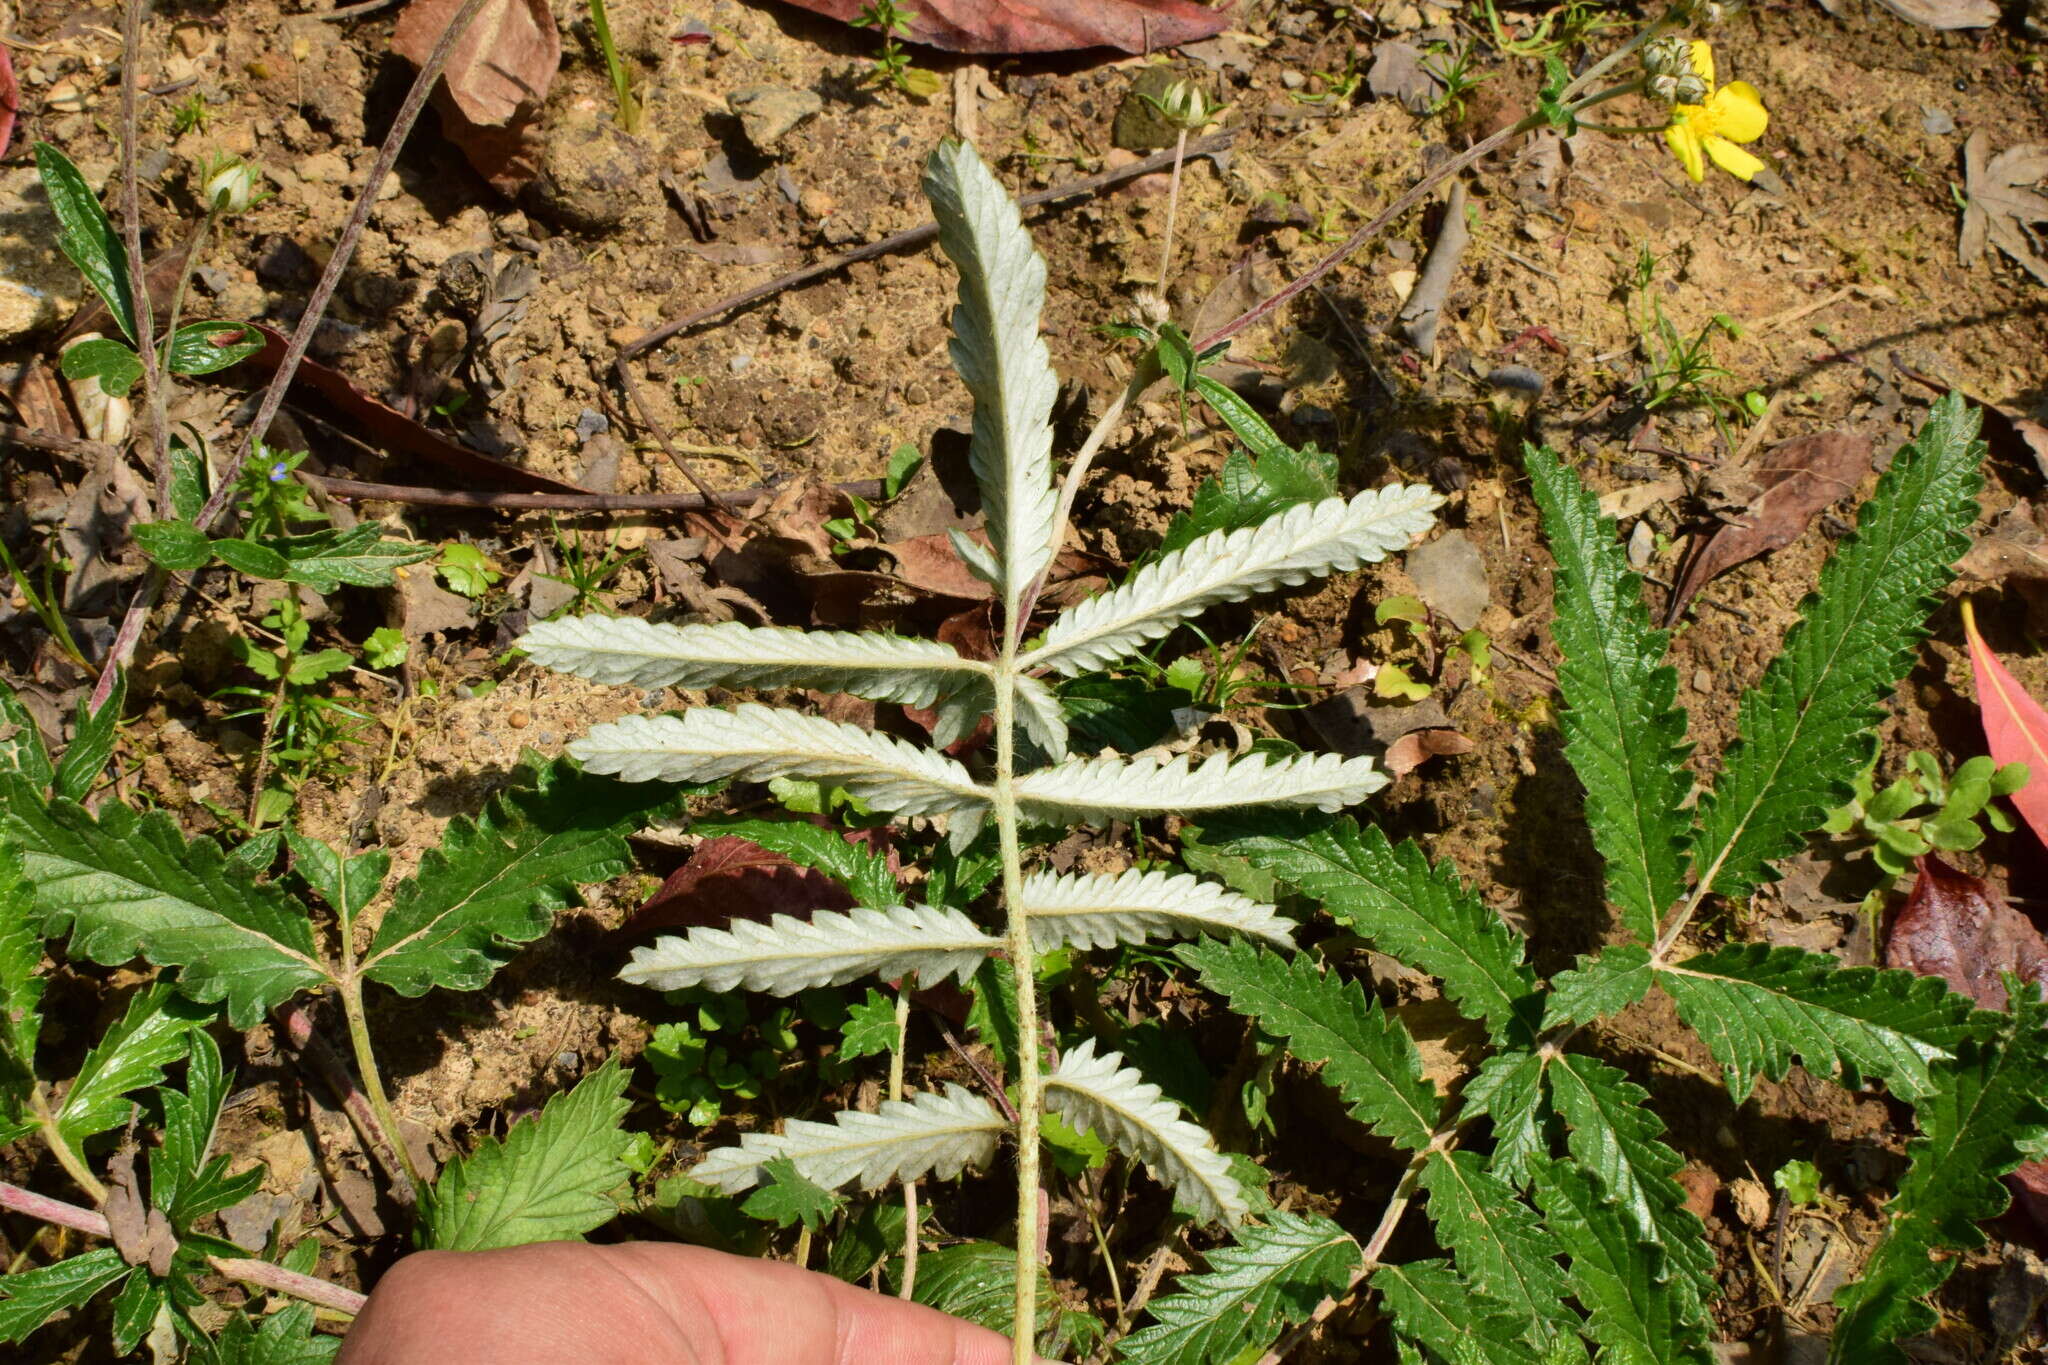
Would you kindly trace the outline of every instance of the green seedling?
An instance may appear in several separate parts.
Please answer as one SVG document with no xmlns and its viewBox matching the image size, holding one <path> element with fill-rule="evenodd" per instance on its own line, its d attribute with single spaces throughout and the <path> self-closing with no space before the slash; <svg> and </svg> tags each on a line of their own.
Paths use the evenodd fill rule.
<svg viewBox="0 0 2048 1365">
<path fill-rule="evenodd" d="M 1881 790 L 1876 789 L 1874 764 L 1855 776 L 1852 799 L 1830 811 L 1823 829 L 1830 834 L 1860 833 L 1871 840 L 1870 858 L 1885 876 L 1879 892 L 1910 868 L 1914 858 L 1932 852 L 1958 852 L 1978 848 L 1986 834 L 1980 818 L 1994 830 L 2011 833 L 2015 822 L 1994 799 L 2013 795 L 2027 785 L 2029 770 L 2025 763 L 1996 764 L 1991 757 L 1979 755 L 1964 762 L 1952 776 L 1945 775 L 1935 755 L 1917 750 L 1906 757 L 1907 773 Z"/>
<path fill-rule="evenodd" d="M 629 71 L 613 39 L 605 0 L 587 0 L 589 17 L 614 94 L 616 118 L 619 128 L 629 134 L 638 132 L 642 112 L 641 103 L 633 90 Z"/>
<path fill-rule="evenodd" d="M 855 26 L 875 29 L 882 37 L 882 47 L 873 59 L 868 75 L 868 83 L 878 86 L 888 86 L 919 101 L 932 99 L 942 87 L 936 72 L 914 66 L 898 39 L 910 34 L 910 20 L 916 17 L 914 11 L 901 8 L 892 0 L 870 0 L 850 22 Z"/>
</svg>

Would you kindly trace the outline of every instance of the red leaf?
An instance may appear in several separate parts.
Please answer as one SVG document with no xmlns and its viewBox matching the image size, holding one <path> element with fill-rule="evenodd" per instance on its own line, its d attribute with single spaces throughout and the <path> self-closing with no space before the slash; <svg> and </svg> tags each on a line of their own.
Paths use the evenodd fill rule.
<svg viewBox="0 0 2048 1365">
<path fill-rule="evenodd" d="M 786 857 L 739 836 L 719 836 L 706 840 L 625 923 L 619 933 L 636 939 L 657 931 L 680 931 L 698 927 L 723 928 L 737 918 L 765 922 L 779 912 L 803 917 L 819 910 L 845 910 L 856 902 L 844 888 L 820 871 L 799 866 Z"/>
<path fill-rule="evenodd" d="M 2002 895 L 1983 880 L 1956 869 L 1932 854 L 1917 858 L 1919 877 L 1891 928 L 1885 948 L 1886 965 L 1940 978 L 1987 1009 L 2005 1009 L 2008 1000 L 2001 972 L 2011 972 L 2048 990 L 2048 942 L 2027 917 L 2009 906 Z"/>
<path fill-rule="evenodd" d="M 1765 465 L 1754 473 L 1761 491 L 1738 520 L 1726 522 L 1700 542 L 1689 555 L 1665 612 L 1665 625 L 1671 625 L 1705 584 L 1730 568 L 1793 542 L 1817 512 L 1853 492 L 1870 468 L 1872 451 L 1869 438 L 1838 432 L 1823 432 L 1785 442 L 1768 453 Z"/>
<path fill-rule="evenodd" d="M 0 157 L 4 155 L 10 143 L 18 109 L 18 88 L 8 49 L 0 43 Z"/>
<path fill-rule="evenodd" d="M 461 148 L 475 169 L 503 193 L 514 193 L 538 172 L 536 120 L 561 61 L 560 36 L 547 0 L 489 0 L 450 54 L 434 93 L 444 135 Z M 463 0 L 414 0 L 396 22 L 391 41 L 392 50 L 420 67 L 461 6 Z"/>
<path fill-rule="evenodd" d="M 1397 738 L 1388 748 L 1383 761 L 1389 772 L 1398 777 L 1412 771 L 1434 756 L 1462 755 L 1475 749 L 1474 741 L 1454 730 L 1445 728 L 1422 728 Z"/>
<path fill-rule="evenodd" d="M 1976 629 L 1972 606 L 1966 598 L 1962 611 L 1981 717 L 1990 754 L 2001 765 L 2018 761 L 2029 766 L 2028 784 L 2010 798 L 2015 807 L 2042 842 L 2048 845 L 2048 713 L 2032 698 L 1990 650 Z"/>
<path fill-rule="evenodd" d="M 1116 47 L 1128 53 L 1147 53 L 1210 37 L 1228 27 L 1232 18 L 1226 9 L 1211 10 L 1187 0 L 915 0 L 908 35 L 915 41 L 947 51 L 978 53 L 1050 52 L 1101 46 Z M 789 0 L 801 8 L 849 23 L 858 16 L 867 0 Z"/>
</svg>

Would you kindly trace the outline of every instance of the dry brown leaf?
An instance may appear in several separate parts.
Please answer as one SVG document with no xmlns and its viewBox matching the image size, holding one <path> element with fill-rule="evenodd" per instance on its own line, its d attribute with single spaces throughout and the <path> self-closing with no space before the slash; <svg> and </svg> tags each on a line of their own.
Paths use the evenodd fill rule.
<svg viewBox="0 0 2048 1365">
<path fill-rule="evenodd" d="M 1437 728 L 1416 730 L 1400 737 L 1387 749 L 1383 762 L 1389 772 L 1398 777 L 1412 771 L 1431 757 L 1464 754 L 1474 750 L 1474 742 L 1457 731 Z"/>
<path fill-rule="evenodd" d="M 1213 36 L 1231 25 L 1229 7 L 1210 10 L 1188 0 L 1001 0 L 918 0 L 910 9 L 908 34 L 914 41 L 947 51 L 981 53 L 1053 52 L 1100 46 L 1116 47 L 1128 53 L 1148 53 Z M 856 19 L 867 0 L 788 0 L 798 7 L 846 22 Z"/>
<path fill-rule="evenodd" d="M 1990 27 L 1998 22 L 2001 13 L 1995 0 L 1877 0 L 1883 7 L 1911 22 L 1939 30 L 1951 30 Z"/>
<path fill-rule="evenodd" d="M 1918 878 L 1891 928 L 1885 947 L 1885 965 L 1941 977 L 1950 987 L 1988 1009 L 2005 1009 L 2008 1000 L 2002 974 L 2010 972 L 2025 981 L 2048 989 L 2048 943 L 2029 918 L 2011 907 L 1994 887 L 1930 854 L 1917 858 Z"/>
<path fill-rule="evenodd" d="M 538 156 L 531 131 L 561 62 L 560 36 L 546 0 L 489 0 L 450 54 L 435 94 L 445 135 L 461 149 L 477 171 L 503 192 L 514 192 L 538 172 Z M 420 67 L 464 0 L 413 0 L 398 20 L 392 36 L 392 50 Z"/>
<path fill-rule="evenodd" d="M 1760 491 L 1736 520 L 1722 524 L 1691 551 L 1665 613 L 1664 624 L 1670 626 L 1705 584 L 1732 567 L 1791 543 L 1818 511 L 1853 493 L 1870 467 L 1872 451 L 1868 438 L 1840 432 L 1823 432 L 1786 442 L 1769 451 L 1752 473 Z"/>
<path fill-rule="evenodd" d="M 1964 147 L 1967 203 L 1959 237 L 1959 257 L 1965 266 L 1978 262 L 1987 244 L 1995 245 L 2042 284 L 2048 284 L 2048 258 L 2030 224 L 2048 223 L 2048 197 L 2029 188 L 2048 178 L 2048 144 L 2020 144 L 1987 159 L 1989 134 L 1981 128 L 1970 135 Z"/>
</svg>

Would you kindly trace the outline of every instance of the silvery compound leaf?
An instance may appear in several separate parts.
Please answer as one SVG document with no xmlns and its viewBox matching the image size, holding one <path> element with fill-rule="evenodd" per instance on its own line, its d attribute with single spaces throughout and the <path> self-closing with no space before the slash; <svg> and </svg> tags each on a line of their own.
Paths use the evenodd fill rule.
<svg viewBox="0 0 2048 1365">
<path fill-rule="evenodd" d="M 737 918 L 727 929 L 697 928 L 682 936 L 666 936 L 635 950 L 621 980 L 669 991 L 701 986 L 723 993 L 738 988 L 785 995 L 877 974 L 890 979 L 915 972 L 920 985 L 930 987 L 953 975 L 964 984 L 987 954 L 1003 946 L 956 909 L 900 906 L 887 909 L 861 907 L 845 912 L 819 912 L 806 919 L 778 913 L 766 924 Z"/>
<path fill-rule="evenodd" d="M 988 1101 L 957 1084 L 947 1083 L 943 1094 L 919 1093 L 909 1100 L 882 1101 L 877 1114 L 843 1110 L 828 1123 L 789 1119 L 782 1134 L 746 1133 L 738 1146 L 716 1149 L 688 1173 L 692 1179 L 733 1195 L 758 1184 L 766 1161 L 790 1157 L 801 1174 L 818 1185 L 835 1189 L 857 1179 L 863 1189 L 874 1189 L 891 1180 L 908 1181 L 931 1175 L 950 1179 L 966 1167 L 983 1165 L 993 1156 L 999 1136 L 1010 1126 Z"/>
<path fill-rule="evenodd" d="M 1150 938 L 1234 932 L 1256 936 L 1292 948 L 1293 923 L 1268 906 L 1192 876 L 1131 870 L 1116 876 L 1064 876 L 1042 871 L 1026 876 L 1020 890 L 1020 904 L 1027 915 L 1034 944 L 1043 952 L 1063 945 L 1090 948 L 1143 942 Z"/>
<path fill-rule="evenodd" d="M 1335 755 L 1302 755 L 1275 760 L 1259 754 L 1237 759 L 1215 753 L 1194 768 L 1186 754 L 1164 762 L 1151 757 L 1074 759 L 1018 776 L 1013 789 L 1030 818 L 1103 824 L 1111 820 L 1158 814 L 1183 814 L 1264 804 L 1333 812 L 1358 803 L 1387 784 L 1390 778 L 1368 757 L 1346 759 Z"/>
<path fill-rule="evenodd" d="M 947 141 L 928 158 L 923 184 L 938 224 L 940 245 L 962 275 L 950 349 L 954 365 L 975 401 L 969 462 L 982 492 L 987 528 L 1001 576 L 997 586 L 1006 605 L 1012 605 L 1051 559 L 1056 501 L 1052 480 L 1050 418 L 1058 381 L 1038 329 L 1047 273 L 1011 198 L 968 143 Z"/>
<path fill-rule="evenodd" d="M 1196 1211 L 1201 1218 L 1236 1224 L 1248 1210 L 1229 1163 L 1202 1128 L 1180 1116 L 1180 1108 L 1114 1052 L 1096 1056 L 1092 1038 L 1062 1056 L 1058 1068 L 1045 1078 L 1045 1105 L 1077 1129 L 1091 1131 L 1114 1146 L 1141 1159 L 1155 1177 L 1171 1187 L 1182 1204 Z"/>
<path fill-rule="evenodd" d="M 788 777 L 837 783 L 877 808 L 909 815 L 926 815 L 982 807 L 987 797 L 960 764 L 939 754 L 846 724 L 749 702 L 733 709 L 695 708 L 678 717 L 629 716 L 597 727 L 567 748 L 588 770 L 632 781 L 703 782 L 731 778 L 755 780 Z"/>
<path fill-rule="evenodd" d="M 1236 531 L 1212 533 L 1136 572 L 1124 585 L 1069 609 L 1053 622 L 1039 647 L 1019 658 L 1020 668 L 1047 666 L 1069 676 L 1108 666 L 1207 608 L 1380 560 L 1429 526 L 1442 497 L 1424 485 L 1397 485 L 1359 493 L 1354 497 L 1298 505 L 1255 526 Z"/>
<path fill-rule="evenodd" d="M 1043 681 L 1020 675 L 1015 680 L 1015 703 L 1017 719 L 1033 742 L 1051 759 L 1058 760 L 1067 756 L 1069 736 L 1064 710 L 1057 695 Z"/>
<path fill-rule="evenodd" d="M 979 690 L 981 712 L 991 704 L 990 666 L 963 658 L 943 643 L 884 635 L 748 626 L 739 622 L 683 625 L 659 624 L 628 617 L 583 616 L 538 623 L 518 643 L 540 665 L 605 684 L 651 687 L 815 688 L 923 708 L 968 689 Z"/>
</svg>

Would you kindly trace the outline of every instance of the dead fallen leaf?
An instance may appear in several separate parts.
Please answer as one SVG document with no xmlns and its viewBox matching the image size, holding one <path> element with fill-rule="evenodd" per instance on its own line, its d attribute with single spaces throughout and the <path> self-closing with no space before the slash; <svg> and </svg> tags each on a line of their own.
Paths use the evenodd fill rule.
<svg viewBox="0 0 2048 1365">
<path fill-rule="evenodd" d="M 1761 465 L 1749 471 L 1760 490 L 1737 520 L 1725 522 L 1704 538 L 1696 539 L 1663 616 L 1666 627 L 1674 623 L 1694 596 L 1715 577 L 1737 565 L 1792 543 L 1818 511 L 1853 493 L 1870 468 L 1872 449 L 1868 437 L 1841 432 L 1823 432 L 1784 442 L 1765 454 Z"/>
<path fill-rule="evenodd" d="M 1229 8 L 1208 9 L 1189 0 L 1005 0 L 998 5 L 979 0 L 918 0 L 909 19 L 909 36 L 917 42 L 946 51 L 977 53 L 1054 52 L 1107 45 L 1129 53 L 1148 53 L 1210 37 L 1231 25 Z M 798 7 L 849 23 L 863 10 L 866 0 L 788 0 Z"/>
<path fill-rule="evenodd" d="M 941 533 L 914 537 L 882 546 L 895 559 L 897 575 L 901 580 L 920 590 L 961 599 L 978 601 L 992 599 L 993 591 L 987 583 L 973 575 L 954 549 L 948 534 Z M 977 542 L 987 545 L 985 533 L 970 533 Z"/>
<path fill-rule="evenodd" d="M 4 383 L 5 397 L 19 423 L 29 430 L 45 434 L 74 437 L 83 434 L 66 399 L 63 386 L 52 366 L 39 356 L 31 356 L 16 366 L 0 369 L 0 383 Z"/>
<path fill-rule="evenodd" d="M 1402 736 L 1389 746 L 1382 761 L 1390 773 L 1397 777 L 1412 771 L 1431 757 L 1456 755 L 1471 752 L 1475 746 L 1473 741 L 1455 730 L 1443 729 L 1421 729 Z"/>
<path fill-rule="evenodd" d="M 514 191 L 537 173 L 539 163 L 532 129 L 561 61 L 560 35 L 546 0 L 489 0 L 449 55 L 433 98 L 442 115 L 443 133 L 462 150 L 477 171 L 503 192 Z M 392 51 L 421 67 L 464 0 L 413 0 L 397 21 L 392 37 Z"/>
<path fill-rule="evenodd" d="M 2048 144 L 2020 144 L 1986 159 L 1990 135 L 1981 128 L 1971 133 L 1964 146 L 1967 203 L 1958 241 L 1959 258 L 1965 266 L 1974 265 L 1982 256 L 1987 243 L 2000 249 L 2042 284 L 2048 284 L 2048 255 L 2043 254 L 2027 225 L 2048 222 L 2048 197 L 2027 188 L 2048 178 Z"/>
<path fill-rule="evenodd" d="M 1406 42 L 1388 41 L 1374 47 L 1372 64 L 1367 73 L 1367 87 L 1376 98 L 1395 98 L 1409 112 L 1418 116 L 1427 114 L 1446 85 L 1420 50 Z"/>
<path fill-rule="evenodd" d="M 2010 972 L 2048 991 L 2048 943 L 2029 918 L 2009 906 L 1997 889 L 1930 854 L 1916 859 L 1919 874 L 1905 904 L 1893 922 L 1885 945 L 1885 965 L 1940 977 L 1987 1009 L 2005 1009 L 2008 1000 L 2001 973 Z"/>
<path fill-rule="evenodd" d="M 141 1195 L 135 1168 L 137 1149 L 132 1139 L 125 1139 L 109 1163 L 109 1178 L 102 1210 L 108 1221 L 109 1233 L 123 1259 L 132 1265 L 146 1265 L 159 1277 L 167 1275 L 178 1244 L 167 1216 Z"/>
<path fill-rule="evenodd" d="M 4 45 L 0 45 L 0 155 L 4 155 L 10 143 L 18 109 L 18 87 L 12 67 L 10 55 Z"/>
<path fill-rule="evenodd" d="M 1877 0 L 1883 7 L 1911 22 L 1939 30 L 1949 30 L 1990 27 L 1998 22 L 2000 11 L 1996 0 Z"/>
<path fill-rule="evenodd" d="M 804 917 L 820 910 L 845 910 L 856 902 L 847 890 L 820 871 L 802 866 L 743 837 L 718 836 L 706 839 L 618 931 L 621 937 L 637 940 L 657 931 L 680 931 L 695 928 L 724 928 L 737 918 L 764 923 L 779 912 Z"/>
</svg>

